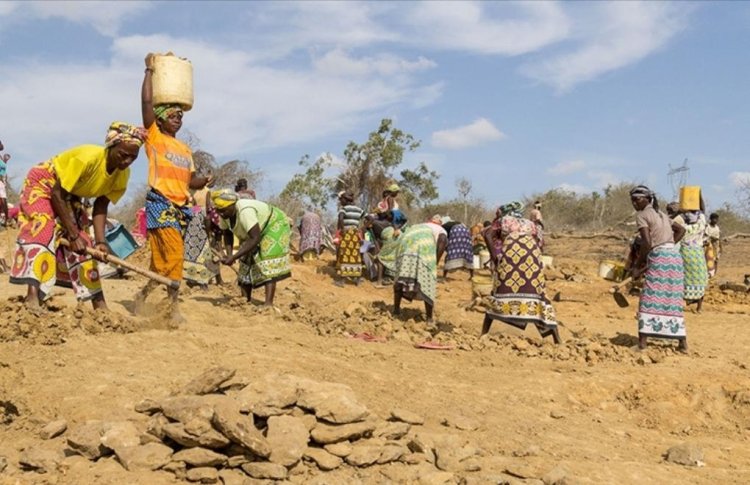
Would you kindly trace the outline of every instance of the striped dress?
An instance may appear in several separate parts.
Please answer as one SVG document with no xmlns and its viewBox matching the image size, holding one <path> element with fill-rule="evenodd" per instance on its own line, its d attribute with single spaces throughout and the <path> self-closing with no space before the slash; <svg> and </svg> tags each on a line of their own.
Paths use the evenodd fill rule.
<svg viewBox="0 0 750 485">
<path fill-rule="evenodd" d="M 675 244 L 667 243 L 652 249 L 648 256 L 648 266 L 645 276 L 645 280 L 639 304 L 638 319 L 639 335 L 669 338 L 681 338 L 686 337 L 686 330 L 683 313 L 683 301 L 684 279 L 683 264 L 679 249 Z"/>
</svg>

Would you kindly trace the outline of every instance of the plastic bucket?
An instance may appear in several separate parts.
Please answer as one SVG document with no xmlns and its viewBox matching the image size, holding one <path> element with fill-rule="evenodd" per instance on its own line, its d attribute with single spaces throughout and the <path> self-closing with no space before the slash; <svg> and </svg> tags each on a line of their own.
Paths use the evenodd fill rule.
<svg viewBox="0 0 750 485">
<path fill-rule="evenodd" d="M 105 237 L 114 255 L 121 259 L 124 259 L 134 253 L 139 246 L 138 245 L 133 237 L 122 224 L 117 224 L 109 230 L 105 232 Z"/>
<path fill-rule="evenodd" d="M 152 91 L 154 105 L 165 104 L 180 104 L 185 111 L 191 110 L 194 100 L 193 93 L 193 68 L 190 61 L 171 55 L 156 55 L 153 59 Z"/>
<path fill-rule="evenodd" d="M 680 188 L 680 195 L 679 200 L 680 210 L 685 211 L 693 211 L 700 210 L 700 206 L 701 190 L 700 186 L 684 186 Z"/>
<path fill-rule="evenodd" d="M 490 261 L 490 254 L 488 250 L 483 250 L 479 252 L 479 263 L 482 268 Z"/>
<path fill-rule="evenodd" d="M 599 268 L 599 276 L 607 280 L 614 281 L 621 281 L 624 277 L 625 267 L 623 263 L 615 261 L 605 260 L 600 263 Z"/>
<path fill-rule="evenodd" d="M 553 257 L 544 255 L 541 257 L 542 263 L 544 268 L 553 268 Z"/>
<path fill-rule="evenodd" d="M 472 279 L 472 293 L 474 297 L 487 296 L 491 295 L 493 290 L 493 285 L 491 276 L 479 275 L 475 274 Z"/>
</svg>

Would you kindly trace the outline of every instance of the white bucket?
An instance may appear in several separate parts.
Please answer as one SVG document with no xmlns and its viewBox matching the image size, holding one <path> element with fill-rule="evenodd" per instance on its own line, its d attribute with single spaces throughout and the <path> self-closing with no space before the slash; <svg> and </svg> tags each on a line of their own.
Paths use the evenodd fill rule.
<svg viewBox="0 0 750 485">
<path fill-rule="evenodd" d="M 624 275 L 624 264 L 616 261 L 605 260 L 600 263 L 599 270 L 599 276 L 607 280 L 612 281 L 618 281 L 622 279 Z"/>
<path fill-rule="evenodd" d="M 473 263 L 472 267 L 476 270 L 481 269 L 480 258 L 480 256 L 478 255 L 474 255 L 473 258 Z"/>
<path fill-rule="evenodd" d="M 171 55 L 155 55 L 153 59 L 152 91 L 154 105 L 167 104 L 180 104 L 185 112 L 191 109 L 194 101 L 193 94 L 193 68 L 190 61 Z"/>
<path fill-rule="evenodd" d="M 553 269 L 553 257 L 544 255 L 541 258 L 544 269 L 545 268 Z"/>
<path fill-rule="evenodd" d="M 490 254 L 488 250 L 481 250 L 478 255 L 479 259 L 480 268 L 483 268 L 490 260 Z"/>
</svg>

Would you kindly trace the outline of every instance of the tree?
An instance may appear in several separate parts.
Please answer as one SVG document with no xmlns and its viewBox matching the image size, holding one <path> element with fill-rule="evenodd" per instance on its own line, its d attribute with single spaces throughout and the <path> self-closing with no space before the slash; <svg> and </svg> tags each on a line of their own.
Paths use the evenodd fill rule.
<svg viewBox="0 0 750 485">
<path fill-rule="evenodd" d="M 405 169 L 399 172 L 400 178 L 395 176 L 396 169 L 402 164 L 405 153 L 415 151 L 421 143 L 412 136 L 394 127 L 390 119 L 382 119 L 378 130 L 370 133 L 366 142 L 359 144 L 350 140 L 344 151 L 344 159 L 342 164 L 335 163 L 331 155 L 327 154 L 311 162 L 307 154 L 300 162 L 300 166 L 304 167 L 305 171 L 295 175 L 282 192 L 282 196 L 303 198 L 316 207 L 325 209 L 328 201 L 339 191 L 346 190 L 355 193 L 361 206 L 367 210 L 375 206 L 383 191 L 390 184 L 396 181 L 401 187 L 401 199 L 405 207 L 420 206 L 439 197 L 436 185 L 439 175 L 421 162 L 415 170 Z M 329 175 L 332 170 L 338 170 L 338 175 Z"/>
<path fill-rule="evenodd" d="M 471 192 L 472 188 L 472 183 L 466 177 L 462 177 L 456 180 L 456 187 L 460 198 L 463 202 L 464 206 L 464 221 L 468 221 L 468 197 Z"/>
</svg>

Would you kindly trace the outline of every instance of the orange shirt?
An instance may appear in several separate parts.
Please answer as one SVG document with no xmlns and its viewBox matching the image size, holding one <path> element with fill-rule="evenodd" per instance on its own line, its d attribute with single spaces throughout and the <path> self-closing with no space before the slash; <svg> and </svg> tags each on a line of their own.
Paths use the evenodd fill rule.
<svg viewBox="0 0 750 485">
<path fill-rule="evenodd" d="M 155 121 L 149 128 L 145 145 L 145 149 L 149 162 L 148 182 L 150 187 L 154 188 L 168 199 L 178 205 L 184 205 L 189 199 L 189 185 L 192 175 L 195 170 L 191 150 L 186 144 L 173 137 L 161 133 Z"/>
</svg>

